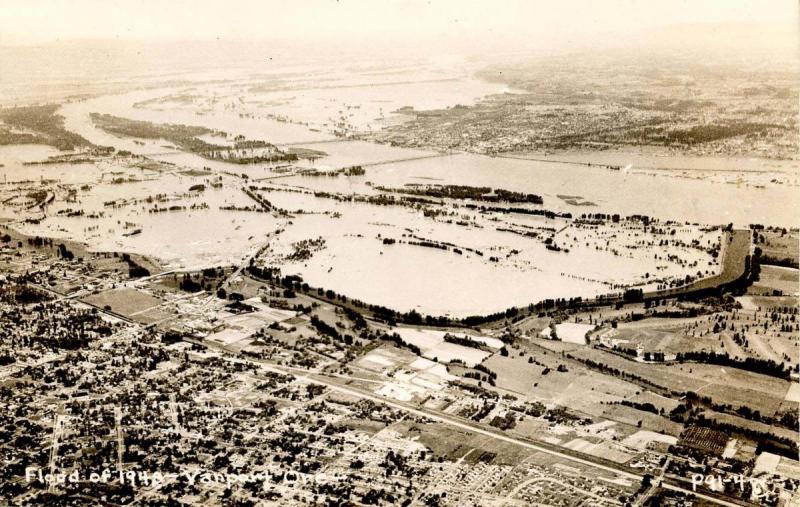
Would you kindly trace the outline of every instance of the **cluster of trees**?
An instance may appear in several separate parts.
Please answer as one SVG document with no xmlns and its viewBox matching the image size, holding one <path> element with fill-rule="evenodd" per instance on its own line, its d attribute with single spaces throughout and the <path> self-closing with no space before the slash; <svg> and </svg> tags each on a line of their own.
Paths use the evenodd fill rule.
<svg viewBox="0 0 800 507">
<path fill-rule="evenodd" d="M 179 283 L 179 287 L 182 291 L 194 293 L 202 290 L 202 285 L 199 283 L 193 280 L 192 275 L 186 272 L 181 279 Z"/>
<path fill-rule="evenodd" d="M 431 185 L 408 185 L 404 188 L 394 188 L 376 187 L 378 190 L 397 193 L 421 196 L 440 199 L 445 198 L 461 200 L 467 199 L 519 203 L 544 204 L 541 196 L 534 194 L 529 194 L 501 189 L 493 190 L 489 187 L 476 187 L 464 185 L 443 185 L 433 184 Z"/>
<path fill-rule="evenodd" d="M 31 131 L 35 133 L 14 133 L 4 128 L 0 128 L 0 144 L 46 144 L 62 150 L 72 150 L 76 147 L 95 147 L 92 143 L 81 136 L 64 128 L 64 118 L 56 113 L 60 106 L 55 104 L 6 108 L 0 108 L 0 119 L 7 126 Z"/>
<path fill-rule="evenodd" d="M 667 144 L 677 143 L 690 145 L 704 143 L 727 138 L 751 134 L 759 134 L 764 135 L 769 129 L 784 129 L 784 126 L 776 124 L 769 124 L 745 122 L 726 125 L 700 125 L 694 126 L 688 129 L 667 131 L 665 142 Z"/>
<path fill-rule="evenodd" d="M 616 403 L 621 405 L 630 407 L 638 410 L 652 413 L 658 415 L 663 412 L 663 408 L 660 412 L 658 408 L 657 408 L 651 403 L 646 402 L 644 403 L 627 400 L 622 400 Z"/>
<path fill-rule="evenodd" d="M 404 341 L 397 332 L 390 334 L 385 334 L 381 337 L 382 339 L 393 343 L 398 347 L 405 348 L 409 350 L 415 354 L 421 356 L 422 352 L 419 347 L 411 343 Z"/>
<path fill-rule="evenodd" d="M 486 344 L 480 341 L 471 338 L 467 336 L 457 336 L 446 333 L 443 339 L 446 342 L 467 347 L 479 349 L 483 350 L 489 348 Z"/>
<path fill-rule="evenodd" d="M 580 297 L 572 297 L 570 298 L 546 299 L 530 305 L 526 308 L 529 313 L 539 313 L 557 310 L 567 310 L 580 307 L 585 301 Z M 466 317 L 455 322 L 466 326 L 477 326 L 496 321 L 506 319 L 514 319 L 523 312 L 521 308 L 513 307 L 501 312 L 497 312 L 492 314 Z"/>
<path fill-rule="evenodd" d="M 319 333 L 329 337 L 337 341 L 342 341 L 347 345 L 352 345 L 353 341 L 353 336 L 349 334 L 343 335 L 334 327 L 325 322 L 315 315 L 311 317 L 311 324 Z"/>
<path fill-rule="evenodd" d="M 37 248 L 41 248 L 47 246 L 53 248 L 53 238 L 44 238 L 36 236 L 32 238 L 27 238 L 27 245 Z M 9 239 L 10 242 L 10 236 Z"/>
<path fill-rule="evenodd" d="M 19 328 L 21 322 L 25 322 L 27 326 L 25 333 L 18 338 L 23 346 L 30 346 L 35 343 L 51 349 L 78 350 L 85 347 L 95 335 L 108 336 L 112 333 L 112 329 L 103 319 L 99 318 L 96 309 L 88 310 L 72 310 L 56 303 L 43 303 L 33 307 L 32 311 L 35 315 L 32 320 L 27 320 L 17 309 L 0 315 L 0 321 L 10 329 L 12 323 Z"/>
<path fill-rule="evenodd" d="M 423 246 L 421 247 L 434 248 L 444 250 L 448 250 L 447 246 L 437 243 L 425 240 L 421 241 L 414 241 L 410 240 L 406 242 L 410 245 Z"/>
<path fill-rule="evenodd" d="M 122 256 L 122 260 L 128 264 L 129 268 L 129 278 L 138 278 L 150 276 L 150 271 L 137 263 L 136 261 L 131 258 L 129 254 L 125 253 Z"/>
<path fill-rule="evenodd" d="M 0 300 L 7 303 L 24 305 L 46 301 L 52 298 L 49 294 L 25 283 L 8 283 L 0 282 Z"/>
<path fill-rule="evenodd" d="M 270 267 L 259 267 L 252 263 L 250 263 L 246 269 L 247 273 L 255 278 L 266 281 L 271 281 L 280 276 L 280 271 L 278 268 Z"/>
<path fill-rule="evenodd" d="M 467 372 L 470 373 L 474 373 L 471 375 L 465 373 L 465 377 L 475 378 L 480 380 L 487 381 L 489 384 L 494 386 L 497 376 L 496 372 L 481 364 L 474 365 L 475 372 Z"/>
<path fill-rule="evenodd" d="M 489 424 L 502 430 L 508 430 L 514 428 L 516 425 L 517 419 L 512 411 L 508 411 L 503 417 L 499 416 L 495 416 Z"/>
<path fill-rule="evenodd" d="M 299 159 L 296 154 L 283 152 L 273 145 L 262 140 L 241 140 L 236 142 L 234 146 L 212 144 L 202 140 L 199 136 L 221 133 L 201 126 L 193 126 L 178 124 L 164 124 L 128 119 L 107 114 L 91 113 L 92 122 L 100 128 L 113 134 L 144 139 L 164 139 L 184 150 L 215 160 L 222 160 L 232 163 L 243 164 L 278 161 L 295 161 Z M 258 155 L 252 149 L 268 149 L 265 153 Z M 250 155 L 245 155 L 246 150 L 250 150 Z"/>
<path fill-rule="evenodd" d="M 798 262 L 798 258 L 794 257 L 778 257 L 771 255 L 766 255 L 762 253 L 760 260 L 762 264 L 786 267 L 797 269 L 800 267 L 800 265 Z"/>
<path fill-rule="evenodd" d="M 164 139 L 187 151 L 198 152 L 204 152 L 219 149 L 226 150 L 226 146 L 209 144 L 197 137 L 214 132 L 206 127 L 174 124 L 159 124 L 147 121 L 142 121 L 123 118 L 107 114 L 91 113 L 91 118 L 95 125 L 108 132 L 119 135 L 143 139 Z"/>
<path fill-rule="evenodd" d="M 514 407 L 513 410 L 521 411 L 525 414 L 534 417 L 539 417 L 543 415 L 547 410 L 545 405 L 540 402 L 536 401 L 536 402 L 525 403 L 522 407 Z"/>
<path fill-rule="evenodd" d="M 613 223 L 617 223 L 622 220 L 629 221 L 635 221 L 643 223 L 645 225 L 649 225 L 654 219 L 646 215 L 636 214 L 622 218 L 619 214 L 611 214 L 599 212 L 599 213 L 581 213 L 581 219 L 586 220 L 612 221 Z"/>
<path fill-rule="evenodd" d="M 491 376 L 483 375 L 479 372 L 475 371 L 467 371 L 462 374 L 466 378 L 477 380 L 480 382 L 487 382 L 490 386 L 495 386 L 495 381 Z"/>
<path fill-rule="evenodd" d="M 200 272 L 199 281 L 195 281 L 193 274 L 187 273 L 183 275 L 178 283 L 180 289 L 187 292 L 198 292 L 202 290 L 211 291 L 216 281 L 224 276 L 224 270 L 221 268 L 207 268 Z M 222 290 L 217 290 L 217 296 L 223 299 L 234 299 L 234 294 L 228 295 L 224 289 Z M 172 276 L 177 279 L 177 274 Z"/>
<path fill-rule="evenodd" d="M 70 251 L 63 243 L 58 245 L 58 255 L 64 259 L 67 260 L 73 260 L 75 256 L 74 257 L 74 252 Z"/>
<path fill-rule="evenodd" d="M 630 303 L 639 302 L 643 301 L 643 290 L 640 288 L 631 288 L 625 290 L 623 294 L 623 301 L 626 303 Z"/>
<path fill-rule="evenodd" d="M 464 206 L 469 209 L 479 210 L 484 213 L 513 213 L 540 216 L 544 216 L 549 219 L 562 218 L 571 219 L 573 215 L 569 212 L 559 212 L 543 209 L 532 209 L 516 207 L 502 207 L 467 204 Z"/>
<path fill-rule="evenodd" d="M 316 177 L 320 176 L 337 177 L 340 175 L 351 176 L 360 176 L 365 174 L 365 169 L 359 165 L 352 166 L 341 168 L 334 171 L 307 170 L 301 172 L 301 176 L 312 176 Z M 312 153 L 304 154 L 306 158 L 320 158 Z M 311 152 L 316 150 L 307 150 Z M 315 152 L 321 154 L 322 152 Z"/>
<path fill-rule="evenodd" d="M 356 166 L 352 166 L 342 169 L 343 173 L 347 176 L 357 176 L 364 175 L 365 171 L 362 166 L 358 165 L 354 165 Z"/>
<path fill-rule="evenodd" d="M 478 398 L 491 399 L 495 399 L 499 398 L 498 393 L 475 384 L 463 382 L 458 380 L 452 380 L 448 383 L 455 387 L 473 394 Z"/>
<path fill-rule="evenodd" d="M 683 422 L 694 419 L 700 413 L 700 408 L 704 407 L 720 413 L 725 413 L 738 416 L 748 420 L 759 422 L 772 426 L 782 426 L 793 430 L 797 430 L 798 420 L 798 412 L 790 410 L 774 417 L 762 414 L 746 405 L 742 405 L 734 408 L 731 404 L 719 403 L 714 402 L 709 396 L 701 396 L 692 391 L 684 393 L 683 402 L 670 412 L 669 416 L 672 421 Z"/>
<path fill-rule="evenodd" d="M 345 308 L 344 312 L 347 318 L 351 320 L 354 324 L 355 329 L 367 329 L 367 322 L 361 314 L 350 308 Z"/>
<path fill-rule="evenodd" d="M 581 421 L 579 422 L 590 423 L 590 419 L 581 419 L 581 417 L 571 413 L 564 407 L 559 406 L 552 409 L 548 410 L 545 405 L 540 402 L 530 402 L 520 406 L 512 407 L 512 410 L 518 411 L 532 417 L 543 417 L 549 421 L 553 422 L 566 424 Z"/>
<path fill-rule="evenodd" d="M 484 400 L 480 408 L 476 413 L 471 416 L 471 419 L 475 421 L 479 421 L 486 417 L 495 408 L 496 404 L 494 401 L 488 400 Z"/>
</svg>

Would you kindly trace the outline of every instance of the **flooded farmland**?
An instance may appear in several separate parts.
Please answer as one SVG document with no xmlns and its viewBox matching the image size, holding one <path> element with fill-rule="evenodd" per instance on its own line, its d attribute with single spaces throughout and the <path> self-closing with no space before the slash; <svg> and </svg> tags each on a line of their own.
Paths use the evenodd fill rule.
<svg viewBox="0 0 800 507">
<path fill-rule="evenodd" d="M 284 274 L 296 274 L 312 285 L 399 310 L 453 316 L 489 313 L 550 298 L 586 297 L 618 292 L 627 287 L 659 288 L 687 277 L 713 276 L 719 265 L 711 254 L 719 245 L 719 225 L 766 222 L 782 226 L 797 224 L 797 204 L 783 207 L 778 217 L 771 201 L 790 202 L 790 185 L 736 185 L 714 179 L 661 177 L 642 171 L 614 170 L 561 160 L 549 161 L 409 149 L 346 139 L 352 129 L 372 128 L 370 121 L 396 121 L 401 107 L 445 107 L 504 90 L 469 79 L 428 75 L 423 89 L 434 91 L 427 95 L 413 92 L 424 82 L 381 77 L 371 86 L 330 76 L 330 83 L 311 88 L 304 80 L 255 82 L 251 78 L 189 87 L 144 90 L 73 101 L 59 108 L 66 127 L 99 146 L 111 146 L 132 153 L 87 163 L 25 164 L 57 155 L 57 150 L 36 146 L 4 148 L 2 172 L 7 192 L 52 179 L 54 200 L 38 215 L 35 208 L 5 207 L 6 219 L 30 218 L 14 227 L 27 234 L 79 240 L 99 251 L 128 251 L 153 257 L 171 269 L 240 263 L 261 246 L 265 249 L 255 260 L 261 265 L 279 267 Z M 270 142 L 285 150 L 297 146 L 320 154 L 291 163 L 271 162 L 235 164 L 185 151 L 164 140 L 117 136 L 93 124 L 92 112 L 147 122 L 201 126 L 221 133 L 221 141 L 232 145 L 233 136 Z M 471 200 L 402 201 L 402 194 L 395 194 L 391 203 L 374 201 L 399 188 L 457 185 L 467 181 L 476 187 L 540 195 L 542 202 L 516 211 Z M 658 255 L 665 231 L 632 222 L 600 225 L 575 221 L 586 215 L 644 215 L 665 223 L 673 248 L 669 255 Z M 320 248 L 302 255 L 294 255 L 306 242 L 320 240 Z M 656 180 L 664 192 L 648 192 Z M 250 89 L 257 90 L 245 100 L 239 97 Z M 357 166 L 352 175 L 336 173 Z M 641 155 L 636 165 L 647 168 Z"/>
</svg>

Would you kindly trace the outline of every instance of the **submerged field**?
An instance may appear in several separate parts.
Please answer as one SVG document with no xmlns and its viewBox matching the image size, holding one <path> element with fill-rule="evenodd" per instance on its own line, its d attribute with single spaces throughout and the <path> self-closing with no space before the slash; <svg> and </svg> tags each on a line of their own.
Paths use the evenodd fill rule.
<svg viewBox="0 0 800 507">
<path fill-rule="evenodd" d="M 299 77 L 245 77 L 181 87 L 149 89 L 72 101 L 57 109 L 65 127 L 97 146 L 112 146 L 125 151 L 117 155 L 74 160 L 52 159 L 60 152 L 34 145 L 3 147 L 3 217 L 20 220 L 14 227 L 26 234 L 78 240 L 99 251 L 125 251 L 151 256 L 173 269 L 243 263 L 254 253 L 256 265 L 279 268 L 284 275 L 299 275 L 310 285 L 402 311 L 455 316 L 490 313 L 547 299 L 619 294 L 627 288 L 662 289 L 718 273 L 720 224 L 771 220 L 776 223 L 794 223 L 793 207 L 783 207 L 788 216 L 775 216 L 770 202 L 788 202 L 785 186 L 754 187 L 729 185 L 706 179 L 664 179 L 659 193 L 652 194 L 653 176 L 569 163 L 434 152 L 347 140 L 350 133 L 403 119 L 404 107 L 437 108 L 472 101 L 500 89 L 431 68 L 405 80 L 406 68 L 398 73 L 350 76 L 322 73 L 315 82 Z M 205 146 L 234 145 L 234 139 L 257 139 L 285 159 L 265 160 L 262 152 L 237 152 L 237 164 L 214 153 L 183 149 L 170 124 L 196 135 L 190 142 Z M 465 181 L 489 195 L 486 199 L 477 193 L 467 198 L 430 198 L 413 189 L 464 185 Z M 536 201 L 521 203 L 497 202 L 495 191 L 536 195 Z M 115 130 L 118 125 L 153 127 L 143 139 Z M 297 150 L 312 157 L 289 161 L 287 156 Z M 116 117 L 113 126 L 96 119 Z"/>
</svg>

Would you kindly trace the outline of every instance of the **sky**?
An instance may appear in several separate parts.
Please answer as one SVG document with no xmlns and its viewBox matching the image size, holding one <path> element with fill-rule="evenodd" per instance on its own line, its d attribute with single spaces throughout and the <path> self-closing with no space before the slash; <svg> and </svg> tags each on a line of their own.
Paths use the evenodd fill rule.
<svg viewBox="0 0 800 507">
<path fill-rule="evenodd" d="M 426 41 L 450 46 L 507 43 L 566 44 L 588 43 L 599 38 L 626 38 L 631 34 L 657 30 L 673 25 L 696 24 L 730 24 L 756 23 L 774 26 L 778 32 L 796 32 L 798 24 L 798 0 L 419 0 L 141 0 L 1 0 L 0 5 L 0 45 L 34 45 L 76 39 L 130 39 L 151 41 L 213 39 L 227 39 L 341 42 L 345 44 L 409 44 Z"/>
<path fill-rule="evenodd" d="M 528 61 L 538 56 L 592 54 L 614 48 L 656 59 L 661 51 L 694 57 L 698 62 L 717 62 L 747 59 L 771 67 L 798 68 L 798 0 L 296 0 L 0 0 L 0 95 L 12 93 L 15 98 L 29 92 L 29 83 L 88 82 L 144 76 L 176 76 L 182 73 L 234 69 L 250 72 L 266 72 L 295 66 L 367 64 L 384 62 L 482 67 L 487 64 Z"/>
</svg>

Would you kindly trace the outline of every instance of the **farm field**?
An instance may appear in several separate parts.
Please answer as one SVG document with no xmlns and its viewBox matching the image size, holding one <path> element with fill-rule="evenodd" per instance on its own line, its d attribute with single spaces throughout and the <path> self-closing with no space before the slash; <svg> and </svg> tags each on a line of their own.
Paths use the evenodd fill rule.
<svg viewBox="0 0 800 507">
<path fill-rule="evenodd" d="M 708 428 L 692 426 L 688 428 L 681 437 L 680 444 L 702 450 L 716 456 L 721 455 L 725 448 L 729 438 L 724 432 Z"/>
<path fill-rule="evenodd" d="M 745 371 L 734 368 L 692 363 L 678 364 L 648 364 L 636 362 L 602 350 L 592 348 L 573 351 L 572 355 L 580 359 L 588 359 L 636 375 L 665 388 L 680 392 L 691 391 L 710 397 L 717 403 L 728 403 L 734 406 L 747 405 L 754 409 L 758 409 L 762 414 L 774 414 L 780 405 L 790 385 L 788 381 Z"/>
<path fill-rule="evenodd" d="M 763 230 L 759 232 L 759 236 L 757 244 L 762 250 L 763 254 L 769 258 L 770 263 L 783 261 L 789 263 L 793 262 L 796 266 L 800 257 L 800 240 L 798 230 L 794 229 L 788 230 L 783 229 L 779 230 Z M 763 236 L 763 241 L 760 240 Z"/>
<path fill-rule="evenodd" d="M 738 297 L 737 300 L 742 304 L 745 309 L 750 310 L 769 309 L 781 307 L 798 307 L 798 298 L 790 296 L 770 297 L 755 294 L 751 294 L 750 290 L 753 287 L 749 287 L 747 295 Z"/>
<path fill-rule="evenodd" d="M 734 415 L 716 412 L 708 410 L 703 412 L 707 418 L 716 420 L 721 422 L 733 424 L 737 426 L 746 428 L 765 433 L 772 433 L 784 438 L 792 439 L 796 440 L 798 437 L 797 432 L 790 429 L 779 426 L 770 425 L 755 421 L 748 420 Z"/>
<path fill-rule="evenodd" d="M 400 327 L 395 330 L 405 342 L 412 344 L 420 348 L 424 357 L 444 362 L 448 362 L 457 359 L 463 361 L 468 367 L 478 364 L 492 353 L 488 351 L 448 342 L 444 339 L 447 332 L 436 330 Z M 496 350 L 504 346 L 500 340 L 492 338 L 456 332 L 451 332 L 453 336 L 462 338 L 466 337 L 471 340 L 484 344 L 487 348 Z"/>
<path fill-rule="evenodd" d="M 759 280 L 753 284 L 752 291 L 761 291 L 765 294 L 769 295 L 776 291 L 781 294 L 788 295 L 796 295 L 800 289 L 800 270 L 778 266 L 763 265 L 761 269 Z"/>
<path fill-rule="evenodd" d="M 497 373 L 496 386 L 524 396 L 531 400 L 562 405 L 587 414 L 600 416 L 607 407 L 602 403 L 616 401 L 635 395 L 641 389 L 634 384 L 589 370 L 582 366 L 573 364 L 561 358 L 559 354 L 544 351 L 538 348 L 525 348 L 525 357 L 512 352 L 508 357 L 494 355 L 481 364 Z M 558 365 L 569 364 L 568 371 L 558 371 Z M 542 364 L 529 363 L 530 358 Z M 550 371 L 543 374 L 546 368 Z"/>
<path fill-rule="evenodd" d="M 113 312 L 130 317 L 136 314 L 144 313 L 164 303 L 162 300 L 149 294 L 136 289 L 128 288 L 122 288 L 102 292 L 84 298 L 85 301 L 102 308 L 108 306 Z"/>
<path fill-rule="evenodd" d="M 619 324 L 613 335 L 613 339 L 623 342 L 620 346 L 634 348 L 640 344 L 645 351 L 656 351 L 668 353 L 674 353 L 690 351 L 709 350 L 720 351 L 724 349 L 717 336 L 687 336 L 687 328 L 702 319 L 697 318 L 677 319 L 664 319 L 654 318 L 636 322 L 628 322 Z"/>
<path fill-rule="evenodd" d="M 586 335 L 596 327 L 590 324 L 572 323 L 565 322 L 555 326 L 555 330 L 559 340 L 570 343 L 583 345 L 586 344 Z"/>
<path fill-rule="evenodd" d="M 608 408 L 602 413 L 602 417 L 629 425 L 632 427 L 641 427 L 662 434 L 674 436 L 678 436 L 682 430 L 683 426 L 679 423 L 674 422 L 668 419 L 666 415 L 663 416 L 621 405 L 615 405 Z"/>
</svg>

